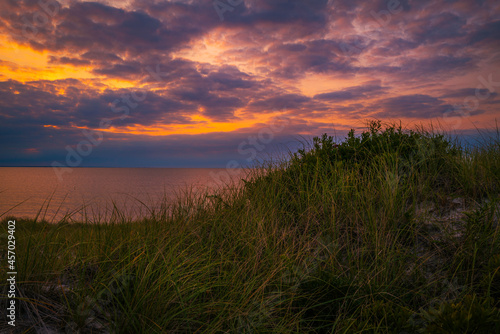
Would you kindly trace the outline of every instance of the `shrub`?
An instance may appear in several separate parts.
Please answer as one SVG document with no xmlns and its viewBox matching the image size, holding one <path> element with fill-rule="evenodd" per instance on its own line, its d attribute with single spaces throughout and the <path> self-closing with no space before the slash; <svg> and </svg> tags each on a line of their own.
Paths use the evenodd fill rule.
<svg viewBox="0 0 500 334">
<path fill-rule="evenodd" d="M 452 145 L 452 143 L 440 134 L 431 134 L 416 132 L 412 130 L 405 132 L 401 126 L 389 125 L 384 131 L 379 120 L 370 122 L 368 131 L 364 131 L 359 138 L 355 136 L 355 130 L 351 130 L 344 142 L 335 145 L 333 137 L 324 134 L 321 138 L 316 136 L 313 140 L 313 146 L 311 150 L 302 149 L 295 153 L 292 163 L 300 163 L 304 165 L 316 164 L 318 160 L 332 163 L 336 161 L 340 161 L 357 164 L 368 165 L 378 156 L 396 154 L 398 158 L 412 162 L 422 162 L 423 159 L 430 160 L 447 155 L 456 156 L 459 154 L 459 150 Z"/>
</svg>

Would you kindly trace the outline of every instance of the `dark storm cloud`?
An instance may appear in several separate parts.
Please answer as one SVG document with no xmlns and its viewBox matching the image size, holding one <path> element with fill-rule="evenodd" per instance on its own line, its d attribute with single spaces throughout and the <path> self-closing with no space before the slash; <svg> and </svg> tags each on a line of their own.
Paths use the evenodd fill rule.
<svg viewBox="0 0 500 334">
<path fill-rule="evenodd" d="M 372 96 L 379 96 L 386 93 L 388 89 L 387 87 L 383 87 L 380 85 L 380 81 L 366 83 L 361 86 L 351 87 L 338 91 L 320 94 L 314 96 L 315 99 L 333 102 L 339 102 L 355 100 L 361 100 L 374 97 Z"/>
<path fill-rule="evenodd" d="M 192 102 L 199 106 L 204 108 L 204 115 L 212 120 L 221 121 L 227 121 L 232 118 L 236 109 L 246 106 L 249 100 L 251 99 L 263 89 L 262 84 L 249 75 L 240 71 L 233 66 L 221 66 L 220 68 L 214 69 L 206 69 L 199 72 L 193 68 L 178 74 L 179 76 L 175 81 L 176 86 L 168 90 L 169 94 L 180 100 Z"/>
<path fill-rule="evenodd" d="M 407 95 L 384 99 L 376 102 L 376 104 L 382 111 L 376 113 L 377 117 L 396 118 L 421 118 L 425 119 L 444 116 L 443 115 L 447 112 L 454 109 L 453 106 L 440 99 L 428 95 L 419 94 Z"/>
<path fill-rule="evenodd" d="M 191 122 L 183 115 L 198 114 L 199 107 L 203 107 L 205 116 L 213 120 L 224 121 L 234 119 L 234 111 L 246 105 L 248 101 L 262 86 L 250 76 L 231 66 L 221 67 L 202 75 L 187 62 L 181 62 L 184 68 L 173 80 L 178 87 L 156 92 L 148 91 L 110 90 L 100 93 L 87 88 L 83 89 L 78 80 L 67 80 L 58 82 L 44 81 L 22 84 L 15 81 L 0 83 L 0 97 L 4 98 L 3 112 L 13 114 L 15 118 L 23 121 L 32 116 L 19 113 L 20 109 L 35 115 L 42 125 L 46 124 L 59 125 L 64 124 L 69 125 L 97 127 L 102 117 L 117 118 L 124 112 L 112 113 L 112 108 L 126 110 L 126 117 L 113 125 L 120 127 L 133 124 L 142 125 L 151 125 L 158 122 L 165 124 L 187 124 Z M 139 75 L 141 71 L 138 65 L 133 71 L 119 66 L 114 68 L 118 76 Z M 162 71 L 175 68 L 167 64 L 162 66 Z M 65 95 L 58 95 L 59 89 L 65 89 Z M 231 95 L 236 89 L 241 93 L 237 96 Z M 134 100 L 132 93 L 140 97 L 140 101 Z M 64 112 L 53 113 L 55 110 Z"/>
<path fill-rule="evenodd" d="M 471 45 L 482 42 L 496 43 L 498 44 L 500 40 L 500 20 L 495 20 L 497 21 L 489 22 L 476 28 L 468 37 L 468 43 Z"/>
<path fill-rule="evenodd" d="M 66 112 L 72 105 L 71 98 L 56 94 L 53 83 L 45 85 L 38 83 L 31 85 L 10 80 L 5 82 L 0 82 L 0 99 L 2 106 L 0 109 L 0 116 L 3 120 L 3 124 L 36 124 L 40 125 L 47 124 L 61 124 L 66 122 Z"/>
<path fill-rule="evenodd" d="M 144 51 L 166 51 L 174 49 L 187 42 L 193 37 L 201 34 L 213 25 L 209 14 L 214 9 L 208 3 L 204 5 L 172 3 L 168 2 L 164 4 L 163 16 L 158 18 L 153 14 L 149 14 L 139 8 L 130 10 L 126 10 L 94 2 L 73 2 L 67 7 L 58 7 L 57 14 L 52 17 L 45 15 L 40 7 L 35 1 L 24 1 L 16 2 L 10 1 L 2 5 L 3 10 L 1 15 L 3 28 L 9 31 L 19 42 L 28 43 L 35 49 L 56 51 L 108 53 L 112 50 L 119 53 L 128 52 L 132 55 L 137 55 Z M 180 22 L 178 17 L 182 9 L 191 14 L 191 19 L 198 16 L 198 20 Z M 44 14 L 46 19 L 40 23 L 30 20 Z"/>
<path fill-rule="evenodd" d="M 91 62 L 87 60 L 75 58 L 65 57 L 61 57 L 49 56 L 49 62 L 55 64 L 68 64 L 76 66 L 85 66 L 90 65 Z"/>
<path fill-rule="evenodd" d="M 176 98 L 185 101 L 192 102 L 196 105 L 205 108 L 204 114 L 212 120 L 217 121 L 226 121 L 231 119 L 236 109 L 244 106 L 244 102 L 237 97 L 225 97 L 212 93 L 207 89 L 199 87 L 189 90 L 188 87 L 172 92 Z"/>
<path fill-rule="evenodd" d="M 111 53 L 104 52 L 88 51 L 81 55 L 81 58 L 93 61 L 103 62 L 107 62 L 120 61 L 123 60 L 115 54 Z"/>
<path fill-rule="evenodd" d="M 212 84 L 213 90 L 231 90 L 241 88 L 247 89 L 255 87 L 257 84 L 256 82 L 252 81 L 250 76 L 240 71 L 234 67 L 222 67 L 220 70 L 210 73 L 207 78 Z"/>
<path fill-rule="evenodd" d="M 288 53 L 291 52 L 301 52 L 306 50 L 307 48 L 308 47 L 304 44 L 300 43 L 301 44 L 293 43 L 284 43 L 286 44 L 277 45 L 271 48 L 271 51 L 277 52 L 283 51 Z"/>
<path fill-rule="evenodd" d="M 439 80 L 443 77 L 450 77 L 463 75 L 467 71 L 476 68 L 477 60 L 471 57 L 439 56 L 432 56 L 432 57 L 417 59 L 409 59 L 404 61 L 398 70 L 393 73 L 400 76 L 406 77 L 410 80 L 415 79 L 429 78 L 431 75 L 439 84 Z"/>
<path fill-rule="evenodd" d="M 301 55 L 296 58 L 297 63 L 297 67 L 299 71 L 308 71 L 317 73 L 330 72 L 338 72 L 351 73 L 355 70 L 350 65 L 340 62 L 334 61 L 329 57 L 325 55 L 315 54 L 311 54 L 307 55 Z"/>
<path fill-rule="evenodd" d="M 359 68 L 351 64 L 349 60 L 346 56 L 347 47 L 341 41 L 320 39 L 322 40 L 313 40 L 300 44 L 277 44 L 270 48 L 267 54 L 267 60 L 279 65 L 275 70 L 270 73 L 273 77 L 292 79 L 304 76 L 308 73 L 314 73 L 337 74 L 352 76 L 357 72 Z"/>
<path fill-rule="evenodd" d="M 96 3 L 84 2 L 86 3 L 77 3 L 66 9 L 62 9 L 60 15 L 61 21 L 55 28 L 58 34 L 50 37 L 54 43 L 54 50 L 79 50 L 83 51 L 98 50 L 115 50 L 137 52 L 142 48 L 153 49 L 163 49 L 171 47 L 183 40 L 182 35 L 176 35 L 178 40 L 166 38 L 168 31 L 162 31 L 162 26 L 159 20 L 144 13 L 127 11 Z"/>
<path fill-rule="evenodd" d="M 56 93 L 57 88 L 66 88 L 67 81 L 61 81 L 59 86 L 50 87 L 43 82 L 34 82 L 29 85 L 11 81 L 9 82 L 0 82 L 0 97 L 3 101 L 0 116 L 5 124 L 30 124 L 42 127 L 43 125 L 70 126 L 87 126 L 91 128 L 99 128 L 100 121 L 104 118 L 115 119 L 114 127 L 121 127 L 135 124 L 142 125 L 151 125 L 161 121 L 164 124 L 185 124 L 190 122 L 182 115 L 196 112 L 195 108 L 187 104 L 147 91 L 142 92 L 125 90 L 112 91 L 108 90 L 102 94 L 92 91 L 85 92 L 81 91 L 62 95 Z M 75 86 L 72 90 L 79 90 Z M 76 85 L 74 80 L 71 84 Z"/>
<path fill-rule="evenodd" d="M 93 70 L 94 73 L 107 76 L 114 77 L 128 78 L 142 75 L 144 71 L 141 63 L 134 61 L 129 62 L 125 62 L 119 63 L 104 67 L 100 67 Z"/>
<path fill-rule="evenodd" d="M 204 115 L 208 117 L 214 121 L 230 121 L 235 119 L 234 112 L 245 105 L 243 101 L 236 97 L 220 97 L 213 95 L 211 95 L 203 101 L 202 104 L 205 108 Z"/>
<path fill-rule="evenodd" d="M 162 124 L 185 124 L 190 123 L 189 119 L 180 114 L 185 114 L 193 113 L 195 110 L 187 104 L 161 96 L 150 91 L 136 91 L 123 90 L 119 91 L 108 92 L 96 98 L 79 101 L 79 105 L 76 110 L 77 118 L 85 125 L 94 128 L 98 128 L 100 120 L 105 117 L 112 118 L 116 120 L 113 124 L 116 127 L 122 127 L 130 125 L 141 125 L 145 126 L 154 125 L 161 121 Z"/>
<path fill-rule="evenodd" d="M 312 31 L 309 29 L 316 29 L 326 24 L 328 20 L 324 10 L 325 10 L 329 0 L 310 0 L 306 2 L 299 0 L 254 0 L 249 7 L 244 4 L 235 8 L 234 12 L 229 13 L 223 18 L 231 23 L 250 25 L 261 23 L 284 24 L 302 23 L 301 31 L 306 33 Z"/>
<path fill-rule="evenodd" d="M 360 96 L 358 96 L 352 92 L 347 90 L 343 90 L 341 91 L 334 92 L 319 94 L 314 97 L 314 98 L 322 100 L 334 101 L 338 102 L 356 99 Z"/>
<path fill-rule="evenodd" d="M 463 99 L 467 97 L 482 96 L 494 97 L 498 96 L 498 93 L 494 92 L 489 92 L 489 90 L 484 88 L 480 89 L 472 88 L 461 88 L 463 89 L 453 90 L 447 90 L 444 94 L 439 97 L 442 98 L 459 98 Z"/>
<path fill-rule="evenodd" d="M 432 43 L 439 42 L 444 40 L 448 41 L 458 37 L 462 37 L 466 34 L 464 27 L 467 21 L 465 18 L 449 12 L 444 12 L 422 18 L 411 22 L 409 31 L 411 32 L 412 38 L 415 41 L 420 44 L 425 43 Z"/>
</svg>

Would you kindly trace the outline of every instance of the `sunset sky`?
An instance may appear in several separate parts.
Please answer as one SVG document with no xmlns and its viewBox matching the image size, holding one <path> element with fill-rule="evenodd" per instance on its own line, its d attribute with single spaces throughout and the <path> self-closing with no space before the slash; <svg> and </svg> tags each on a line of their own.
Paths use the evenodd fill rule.
<svg viewBox="0 0 500 334">
<path fill-rule="evenodd" d="M 368 1 L 348 0 L 119 0 L 96 1 L 0 0 L 0 166 L 58 166 L 223 167 L 231 161 L 244 165 L 252 163 L 254 156 L 295 147 L 298 140 L 327 132 L 342 137 L 351 128 L 362 128 L 369 119 L 400 120 L 406 125 L 431 123 L 458 133 L 494 127 L 500 112 L 500 0 L 439 1 L 385 0 Z"/>
</svg>

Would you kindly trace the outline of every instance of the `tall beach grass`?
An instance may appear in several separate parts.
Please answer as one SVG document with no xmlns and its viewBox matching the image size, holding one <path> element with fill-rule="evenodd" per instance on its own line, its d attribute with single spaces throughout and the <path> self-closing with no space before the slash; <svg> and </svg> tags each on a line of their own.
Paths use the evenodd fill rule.
<svg viewBox="0 0 500 334">
<path fill-rule="evenodd" d="M 19 312 L 15 332 L 112 333 L 500 333 L 500 136 L 491 137 L 481 145 L 466 147 L 442 134 L 420 128 L 410 131 L 395 125 L 372 122 L 360 137 L 351 132 L 341 144 L 326 135 L 314 139 L 309 150 L 300 150 L 286 159 L 251 170 L 242 187 L 225 187 L 214 193 L 188 193 L 133 222 L 118 213 L 112 221 L 96 221 L 93 216 L 83 222 L 50 224 L 44 221 L 16 219 L 17 285 Z M 1 272 L 2 310 L 7 307 L 6 273 Z M 6 239 L 2 238 L 2 265 L 5 264 Z M 9 217 L 3 220 L 1 233 L 6 234 Z M 0 331 L 12 330 L 2 322 Z"/>
</svg>

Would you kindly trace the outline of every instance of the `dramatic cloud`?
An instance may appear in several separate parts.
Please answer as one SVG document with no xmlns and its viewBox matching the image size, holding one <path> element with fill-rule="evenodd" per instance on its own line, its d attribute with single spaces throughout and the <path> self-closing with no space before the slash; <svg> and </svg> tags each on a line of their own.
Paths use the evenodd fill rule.
<svg viewBox="0 0 500 334">
<path fill-rule="evenodd" d="M 400 118 L 405 116 L 415 118 L 430 118 L 443 116 L 446 111 L 453 108 L 451 105 L 443 103 L 445 102 L 429 95 L 414 94 L 416 95 L 410 95 L 400 96 L 379 101 L 379 104 L 383 111 L 378 114 L 379 117 L 388 118 Z"/>
<path fill-rule="evenodd" d="M 437 121 L 453 130 L 489 127 L 499 117 L 500 63 L 500 8 L 496 0 L 468 1 L 398 0 L 365 1 L 357 0 L 253 0 L 231 1 L 140 0 L 126 1 L 8 0 L 0 3 L 0 150 L 0 165 L 50 165 L 54 160 L 64 163 L 68 148 L 76 149 L 89 133 L 102 134 L 103 139 L 82 162 L 83 166 L 125 165 L 158 166 L 224 166 L 230 158 L 247 161 L 238 149 L 242 142 L 266 130 L 270 139 L 261 153 L 301 136 L 319 135 L 324 132 L 342 133 L 370 118 L 410 121 Z M 286 126 L 269 134 L 270 125 L 278 117 L 287 120 Z"/>
<path fill-rule="evenodd" d="M 385 93 L 386 88 L 380 86 L 380 82 L 375 82 L 373 83 L 367 83 L 363 86 L 351 87 L 343 89 L 342 90 L 328 93 L 319 94 L 315 96 L 316 99 L 323 100 L 338 102 L 357 100 L 357 101 L 369 98 L 375 96 L 379 96 Z"/>
</svg>

